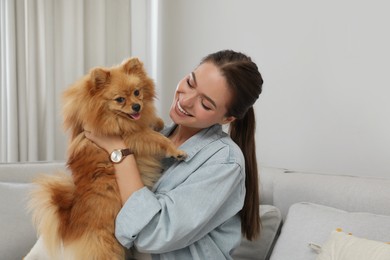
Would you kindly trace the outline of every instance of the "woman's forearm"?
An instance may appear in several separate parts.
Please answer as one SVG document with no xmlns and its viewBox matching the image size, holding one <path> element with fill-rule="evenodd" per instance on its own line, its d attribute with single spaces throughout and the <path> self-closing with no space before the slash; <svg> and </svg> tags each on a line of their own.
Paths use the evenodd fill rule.
<svg viewBox="0 0 390 260">
<path fill-rule="evenodd" d="M 116 178 L 120 193 L 122 202 L 122 206 L 126 202 L 129 197 L 136 191 L 144 187 L 140 174 L 139 169 L 138 169 L 134 155 L 129 155 L 124 158 L 120 163 L 114 165 L 116 174 Z"/>
<path fill-rule="evenodd" d="M 131 195 L 136 191 L 144 187 L 136 161 L 133 154 L 127 156 L 119 163 L 114 164 L 115 171 L 117 183 L 119 188 L 122 204 L 124 204 Z M 110 136 L 96 135 L 90 131 L 85 131 L 85 136 L 107 152 L 109 154 L 115 149 L 122 149 L 127 148 L 123 140 L 120 136 Z"/>
</svg>

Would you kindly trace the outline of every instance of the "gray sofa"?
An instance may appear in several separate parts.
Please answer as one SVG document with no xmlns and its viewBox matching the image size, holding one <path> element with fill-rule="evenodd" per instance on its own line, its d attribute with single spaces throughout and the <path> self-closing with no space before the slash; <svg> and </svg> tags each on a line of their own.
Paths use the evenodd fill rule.
<svg viewBox="0 0 390 260">
<path fill-rule="evenodd" d="M 376 241 L 390 242 L 390 179 L 370 178 L 301 172 L 269 167 L 260 167 L 260 179 L 261 203 L 260 207 L 262 226 L 262 232 L 260 238 L 255 241 L 247 241 L 243 239 L 241 245 L 234 253 L 234 259 L 308 260 L 316 258 L 319 252 L 318 248 L 325 244 L 333 231 L 339 228 L 352 233 L 354 236 Z M 36 235 L 26 208 L 29 190 L 32 186 L 31 182 L 36 175 L 42 173 L 53 173 L 64 170 L 64 162 L 43 162 L 33 163 L 0 164 L 0 245 L 1 259 L 13 260 L 22 258 L 30 249 L 36 241 Z M 140 255 L 140 258 L 147 259 L 148 255 Z"/>
</svg>

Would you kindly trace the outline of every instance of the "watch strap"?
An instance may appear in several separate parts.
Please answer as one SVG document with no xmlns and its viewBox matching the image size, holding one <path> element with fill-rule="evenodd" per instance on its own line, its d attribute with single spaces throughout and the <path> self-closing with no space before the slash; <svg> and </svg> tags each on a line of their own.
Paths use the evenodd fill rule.
<svg viewBox="0 0 390 260">
<path fill-rule="evenodd" d="M 128 148 L 124 148 L 126 149 L 121 149 L 122 156 L 124 157 L 129 155 L 132 154 L 131 150 Z"/>
</svg>

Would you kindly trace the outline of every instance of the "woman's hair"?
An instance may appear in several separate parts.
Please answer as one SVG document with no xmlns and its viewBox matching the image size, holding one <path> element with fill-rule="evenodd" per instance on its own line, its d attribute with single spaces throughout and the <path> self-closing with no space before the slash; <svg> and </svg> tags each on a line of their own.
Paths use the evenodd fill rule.
<svg viewBox="0 0 390 260">
<path fill-rule="evenodd" d="M 217 66 L 226 80 L 233 97 L 228 108 L 227 116 L 233 116 L 237 119 L 230 124 L 229 132 L 231 137 L 242 150 L 245 160 L 246 180 L 245 178 L 246 193 L 244 205 L 240 213 L 242 230 L 243 235 L 250 240 L 254 239 L 258 236 L 260 231 L 259 202 L 258 172 L 256 155 L 255 140 L 255 117 L 253 105 L 261 93 L 262 89 L 263 80 L 256 64 L 246 55 L 242 53 L 229 50 L 223 50 L 206 56 L 200 63 L 210 62 Z"/>
</svg>

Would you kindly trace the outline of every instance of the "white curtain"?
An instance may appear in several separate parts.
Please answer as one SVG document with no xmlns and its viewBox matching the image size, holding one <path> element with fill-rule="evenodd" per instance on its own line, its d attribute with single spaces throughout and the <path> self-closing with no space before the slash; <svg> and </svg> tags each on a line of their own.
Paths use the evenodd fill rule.
<svg viewBox="0 0 390 260">
<path fill-rule="evenodd" d="M 130 0 L 0 0 L 0 41 L 1 45 L 0 54 L 0 82 L 1 86 L 0 99 L 0 162 L 41 161 L 65 160 L 67 141 L 67 134 L 63 132 L 61 110 L 61 95 L 64 89 L 95 66 L 109 66 L 120 63 L 124 59 L 131 56 L 131 19 Z"/>
</svg>

